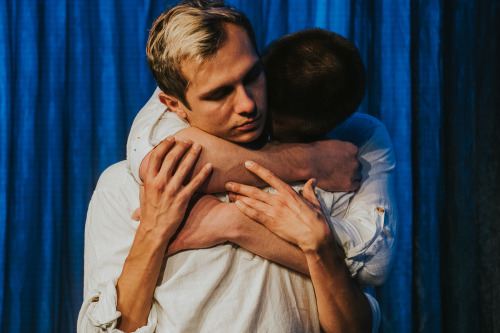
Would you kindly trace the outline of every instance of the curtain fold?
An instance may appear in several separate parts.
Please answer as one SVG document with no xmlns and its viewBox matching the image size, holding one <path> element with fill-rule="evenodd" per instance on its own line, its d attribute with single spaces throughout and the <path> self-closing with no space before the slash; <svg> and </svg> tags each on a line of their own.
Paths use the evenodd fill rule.
<svg viewBox="0 0 500 333">
<path fill-rule="evenodd" d="M 377 1 L 359 0 L 262 0 L 256 1 L 228 0 L 247 14 L 254 25 L 260 51 L 273 40 L 285 34 L 310 27 L 321 27 L 340 33 L 353 41 L 360 50 L 368 70 L 368 91 L 359 111 L 374 115 L 386 125 L 393 140 L 397 162 L 396 190 L 399 210 L 397 252 L 391 275 L 385 285 L 377 289 L 382 312 L 381 332 L 496 332 L 500 330 L 500 226 L 500 137 L 497 133 L 500 122 L 500 19 L 500 1 L 430 0 Z M 74 332 L 83 292 L 83 246 L 85 217 L 89 200 L 100 173 L 110 165 L 125 158 L 125 146 L 129 128 L 136 114 L 154 90 L 155 84 L 144 59 L 147 34 L 154 19 L 176 1 L 149 0 L 122 2 L 117 1 L 51 0 L 0 0 L 0 332 Z"/>
<path fill-rule="evenodd" d="M 442 125 L 442 114 L 440 109 L 441 99 L 440 88 L 442 83 L 441 78 L 440 39 L 436 38 L 440 33 L 441 19 L 440 6 L 438 2 L 425 0 L 411 2 L 411 81 L 412 91 L 411 95 L 412 103 L 411 117 L 412 127 L 412 141 L 411 148 L 412 152 L 413 206 L 413 267 L 412 288 L 413 328 L 418 332 L 441 332 L 440 268 L 441 264 L 439 255 L 441 208 L 443 204 L 442 196 L 444 192 L 441 183 L 443 177 L 440 146 L 440 129 Z"/>
</svg>

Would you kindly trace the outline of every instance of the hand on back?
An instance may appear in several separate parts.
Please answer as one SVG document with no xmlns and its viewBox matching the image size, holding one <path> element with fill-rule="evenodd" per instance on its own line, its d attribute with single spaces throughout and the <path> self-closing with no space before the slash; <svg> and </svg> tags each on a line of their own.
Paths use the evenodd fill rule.
<svg viewBox="0 0 500 333">
<path fill-rule="evenodd" d="M 325 140 L 311 143 L 309 146 L 311 157 L 311 165 L 313 168 L 313 177 L 318 179 L 317 187 L 330 192 L 343 191 L 352 191 L 359 188 L 361 181 L 360 164 L 357 158 L 358 148 L 351 143 L 337 140 Z"/>
<path fill-rule="evenodd" d="M 176 232 L 184 217 L 190 200 L 196 190 L 205 180 L 211 172 L 212 166 L 208 164 L 186 184 L 184 184 L 197 159 L 201 149 L 200 144 L 193 144 L 188 139 L 177 143 L 173 137 L 168 137 L 155 149 L 151 155 L 144 180 L 144 184 L 141 188 L 140 193 L 141 227 L 153 230 L 161 237 L 168 241 Z"/>
</svg>

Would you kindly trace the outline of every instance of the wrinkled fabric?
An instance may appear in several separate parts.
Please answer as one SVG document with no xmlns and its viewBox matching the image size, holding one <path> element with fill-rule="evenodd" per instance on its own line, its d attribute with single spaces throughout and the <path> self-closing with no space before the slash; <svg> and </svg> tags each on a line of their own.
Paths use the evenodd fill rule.
<svg viewBox="0 0 500 333">
<path fill-rule="evenodd" d="M 273 263 L 233 244 L 225 244 L 206 249 L 184 251 L 169 257 L 159 285 L 155 290 L 153 303 L 147 326 L 142 327 L 137 332 L 227 332 L 319 332 L 320 328 L 313 285 L 308 277 Z M 133 242 L 139 222 L 131 220 L 131 214 L 139 204 L 139 185 L 132 175 L 127 163 L 123 161 L 108 168 L 101 177 L 92 198 L 86 223 L 85 242 L 85 281 L 84 301 L 79 314 L 78 332 L 84 333 L 97 332 L 103 328 L 110 332 L 115 332 L 116 320 L 120 313 L 116 311 L 116 283 Z M 373 289 L 368 288 L 364 290 L 372 310 L 374 323 L 372 332 L 377 332 L 380 319 L 379 306 L 373 295 Z"/>
<path fill-rule="evenodd" d="M 500 331 L 500 283 L 500 245 L 499 239 L 500 193 L 499 90 L 500 26 L 498 1 L 411 1 L 235 0 L 230 2 L 247 13 L 254 25 L 260 49 L 285 33 L 316 26 L 339 32 L 355 42 L 360 50 L 368 71 L 368 91 L 360 111 L 374 115 L 385 124 L 393 141 L 397 163 L 396 194 L 399 211 L 398 248 L 392 272 L 385 286 L 377 290 L 383 316 L 381 332 L 451 332 Z M 78 0 L 0 1 L 0 287 L 0 330 L 7 332 L 74 332 L 82 299 L 84 222 L 89 201 L 99 175 L 110 165 L 125 158 L 125 142 L 133 119 L 156 86 L 145 62 L 145 48 L 148 30 L 154 19 L 176 1 L 103 1 L 93 2 Z"/>
<path fill-rule="evenodd" d="M 391 141 L 383 124 L 371 116 L 357 113 L 333 130 L 329 135 L 332 138 L 351 142 L 358 147 L 363 182 L 356 194 L 339 192 L 331 193 L 317 189 L 322 207 L 339 242 L 346 252 L 346 263 L 352 274 L 363 285 L 379 286 L 387 279 L 394 256 L 397 218 L 396 200 L 394 194 L 394 185 L 395 159 Z M 127 161 L 136 180 L 140 182 L 139 167 L 144 157 L 157 145 L 168 136 L 190 126 L 189 124 L 174 113 L 166 110 L 164 105 L 160 103 L 158 95 L 161 91 L 157 88 L 134 120 L 127 143 Z M 266 189 L 272 193 L 274 190 Z"/>
</svg>

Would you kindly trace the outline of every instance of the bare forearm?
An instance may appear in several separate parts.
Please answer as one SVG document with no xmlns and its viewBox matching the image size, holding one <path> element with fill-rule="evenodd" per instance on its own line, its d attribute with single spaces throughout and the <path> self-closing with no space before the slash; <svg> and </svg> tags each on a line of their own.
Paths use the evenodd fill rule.
<svg viewBox="0 0 500 333">
<path fill-rule="evenodd" d="M 365 296 L 350 275 L 339 247 L 332 239 L 326 246 L 316 251 L 306 252 L 306 257 L 313 285 L 315 290 L 318 308 L 319 319 L 322 327 L 325 332 L 371 332 L 372 320 L 372 315 L 370 306 Z"/>
<path fill-rule="evenodd" d="M 250 149 L 208 134 L 196 128 L 187 128 L 175 134 L 176 139 L 180 140 L 186 138 L 202 144 L 203 149 L 195 168 L 195 172 L 208 162 L 212 163 L 214 171 L 209 179 L 200 189 L 201 192 L 208 193 L 215 193 L 225 191 L 225 183 L 229 181 L 236 181 L 257 186 L 263 186 L 264 182 L 260 179 L 246 170 L 243 164 L 246 160 L 252 159 L 271 169 L 282 179 L 287 182 L 292 182 L 307 179 L 312 173 L 307 152 L 304 144 L 285 144 L 281 145 L 267 144 L 263 147 L 259 149 Z"/>
<path fill-rule="evenodd" d="M 309 274 L 304 253 L 294 245 L 278 237 L 263 226 L 250 219 L 239 211 L 233 203 L 223 203 L 211 195 L 204 195 L 194 204 L 183 225 L 176 237 L 168 247 L 167 254 L 171 255 L 183 250 L 206 248 L 221 244 L 228 241 L 236 244 L 255 254 L 287 267 L 304 274 Z"/>
<path fill-rule="evenodd" d="M 318 179 L 318 187 L 328 191 L 350 191 L 358 189 L 360 181 L 359 164 L 357 157 L 357 148 L 349 143 L 336 140 L 328 140 L 315 142 L 307 144 L 296 143 L 276 144 L 267 144 L 259 149 L 250 149 L 221 139 L 194 128 L 186 128 L 175 134 L 176 140 L 189 139 L 200 143 L 204 148 L 196 165 L 195 172 L 201 169 L 206 162 L 213 163 L 214 171 L 208 180 L 198 191 L 205 193 L 215 193 L 224 191 L 224 184 L 229 181 L 236 181 L 255 186 L 265 185 L 261 180 L 245 170 L 243 163 L 248 160 L 253 160 L 271 170 L 281 179 L 286 182 L 294 182 L 314 178 Z M 139 173 L 141 180 L 147 167 L 151 153 L 149 153 L 141 163 Z"/>
<path fill-rule="evenodd" d="M 122 316 L 119 322 L 119 327 L 122 331 L 129 332 L 134 331 L 141 327 L 146 325 L 151 307 L 154 292 L 168 242 L 159 242 L 156 235 L 150 231 L 145 231 L 139 226 L 132 247 L 124 265 L 122 273 L 117 282 L 117 310 L 121 312 Z"/>
<path fill-rule="evenodd" d="M 186 184 L 185 179 L 200 151 L 199 145 L 188 142 L 182 142 L 176 143 L 174 139 L 169 137 L 160 144 L 152 155 L 146 174 L 144 185 L 140 190 L 141 221 L 137 229 L 131 249 L 125 261 L 123 270 L 117 284 L 117 308 L 122 314 L 119 325 L 122 331 L 134 331 L 147 324 L 147 319 L 151 308 L 154 292 L 167 246 L 173 236 L 177 231 L 184 217 L 190 200 L 198 187 L 206 178 L 210 172 L 209 164 Z"/>
</svg>

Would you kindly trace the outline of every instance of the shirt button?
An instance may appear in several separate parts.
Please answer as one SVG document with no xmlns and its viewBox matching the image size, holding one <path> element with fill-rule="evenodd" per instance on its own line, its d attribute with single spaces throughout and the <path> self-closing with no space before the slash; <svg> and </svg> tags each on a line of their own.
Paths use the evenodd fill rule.
<svg viewBox="0 0 500 333">
<path fill-rule="evenodd" d="M 383 213 L 386 211 L 381 207 L 377 207 L 376 210 L 378 213 Z"/>
<path fill-rule="evenodd" d="M 99 300 L 99 296 L 96 296 L 92 298 L 92 302 L 98 302 Z"/>
</svg>

